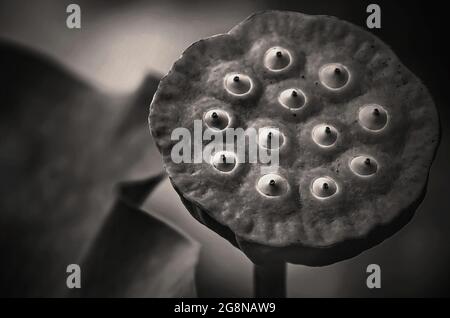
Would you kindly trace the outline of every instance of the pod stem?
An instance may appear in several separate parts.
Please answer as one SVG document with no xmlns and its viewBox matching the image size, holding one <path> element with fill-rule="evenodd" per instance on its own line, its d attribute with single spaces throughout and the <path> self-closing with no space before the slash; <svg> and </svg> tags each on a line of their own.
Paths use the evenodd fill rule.
<svg viewBox="0 0 450 318">
<path fill-rule="evenodd" d="M 286 262 L 276 262 L 275 263 L 259 264 L 260 265 L 254 264 L 254 273 L 253 277 L 254 281 L 254 298 L 286 298 Z"/>
</svg>

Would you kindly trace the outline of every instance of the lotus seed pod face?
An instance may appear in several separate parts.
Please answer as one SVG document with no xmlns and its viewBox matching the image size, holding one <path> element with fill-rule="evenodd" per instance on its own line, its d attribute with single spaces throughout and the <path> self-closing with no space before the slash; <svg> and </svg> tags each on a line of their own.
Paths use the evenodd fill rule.
<svg viewBox="0 0 450 318">
<path fill-rule="evenodd" d="M 161 153 L 171 182 L 188 210 L 194 217 L 238 247 L 254 262 L 284 261 L 315 266 L 322 266 L 352 257 L 388 238 L 410 220 L 424 196 L 430 167 L 440 138 L 438 116 L 432 99 L 426 88 L 416 76 L 404 66 L 391 49 L 373 35 L 349 23 L 327 16 L 310 16 L 294 12 L 266 11 L 252 16 L 227 33 L 199 41 L 188 48 L 160 84 L 151 105 L 150 118 L 151 133 Z M 224 148 L 216 147 L 217 140 L 203 139 L 199 146 L 213 148 L 211 155 L 201 162 L 174 162 L 170 154 L 179 141 L 171 138 L 174 129 L 182 128 L 197 136 L 195 122 L 199 122 L 205 131 L 216 132 L 221 136 L 233 135 L 232 140 L 222 140 Z M 244 139 L 235 134 L 239 129 L 247 134 Z M 278 159 L 275 164 L 271 161 L 263 161 L 265 157 Z M 195 150 L 198 145 L 190 145 L 186 151 Z"/>
</svg>

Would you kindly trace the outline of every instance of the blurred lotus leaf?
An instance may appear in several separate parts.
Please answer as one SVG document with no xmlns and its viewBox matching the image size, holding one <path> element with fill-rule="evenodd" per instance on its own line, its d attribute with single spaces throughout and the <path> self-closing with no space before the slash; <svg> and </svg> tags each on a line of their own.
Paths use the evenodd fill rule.
<svg viewBox="0 0 450 318">
<path fill-rule="evenodd" d="M 2 258 L 0 269 L 0 296 L 17 297 L 41 297 L 64 296 L 68 295 L 66 266 L 70 264 L 82 264 L 82 296 L 193 296 L 193 274 L 198 255 L 198 246 L 179 232 L 138 208 L 140 201 L 132 192 L 141 187 L 139 183 L 123 186 L 119 198 L 115 199 L 114 186 L 124 180 L 136 180 L 161 170 L 160 160 L 147 128 L 147 109 L 159 80 L 159 76 L 149 75 L 137 92 L 127 95 L 117 95 L 105 93 L 86 83 L 54 61 L 15 44 L 0 42 L 0 98 L 1 102 L 0 131 L 0 254 Z M 148 194 L 159 179 L 148 179 L 144 193 Z"/>
<path fill-rule="evenodd" d="M 198 248 L 194 243 L 186 239 L 183 235 L 166 224 L 138 209 L 138 205 L 142 203 L 149 193 L 163 179 L 164 173 L 146 180 L 126 183 L 120 187 L 118 200 L 83 262 L 84 279 L 86 282 L 78 295 L 84 297 L 121 297 L 125 296 L 138 297 L 195 297 L 194 274 L 194 268 L 197 262 Z"/>
</svg>

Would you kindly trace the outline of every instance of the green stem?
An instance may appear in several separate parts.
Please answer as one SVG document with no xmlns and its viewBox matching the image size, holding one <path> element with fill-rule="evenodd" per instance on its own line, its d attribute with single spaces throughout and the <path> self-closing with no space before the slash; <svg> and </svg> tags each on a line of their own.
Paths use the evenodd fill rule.
<svg viewBox="0 0 450 318">
<path fill-rule="evenodd" d="M 255 298 L 286 298 L 286 263 L 282 262 L 277 263 L 270 263 L 259 265 L 254 264 L 254 294 Z"/>
</svg>

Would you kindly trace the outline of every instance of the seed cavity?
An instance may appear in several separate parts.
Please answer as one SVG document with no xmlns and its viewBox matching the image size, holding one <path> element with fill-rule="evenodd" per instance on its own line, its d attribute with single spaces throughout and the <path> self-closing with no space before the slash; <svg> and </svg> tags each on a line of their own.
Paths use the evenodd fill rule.
<svg viewBox="0 0 450 318">
<path fill-rule="evenodd" d="M 291 64 L 292 57 L 289 51 L 283 48 L 279 47 L 273 47 L 266 51 L 264 58 L 264 63 L 265 67 L 271 71 L 275 72 L 279 72 L 284 70 L 288 68 Z"/>
<path fill-rule="evenodd" d="M 349 165 L 352 172 L 361 177 L 368 177 L 373 175 L 377 173 L 378 169 L 378 164 L 376 160 L 372 157 L 370 157 L 366 155 L 360 155 L 362 156 L 353 157 L 355 158 L 351 159 Z"/>
<path fill-rule="evenodd" d="M 214 154 L 211 159 L 211 165 L 217 170 L 223 173 L 230 173 L 236 168 L 237 164 L 237 160 L 236 155 L 232 152 L 225 151 L 221 151 Z"/>
<path fill-rule="evenodd" d="M 326 176 L 317 178 L 312 182 L 311 187 L 311 192 L 313 196 L 320 200 L 327 199 L 333 196 L 338 193 L 338 186 L 336 182 L 330 177 Z"/>
<path fill-rule="evenodd" d="M 204 122 L 207 127 L 213 130 L 221 131 L 229 127 L 230 121 L 230 117 L 227 112 L 219 109 L 214 109 L 206 112 L 203 117 Z"/>
<path fill-rule="evenodd" d="M 343 65 L 339 63 L 332 63 L 324 65 L 320 68 L 319 73 L 319 79 L 322 85 L 331 90 L 338 90 L 343 88 L 347 85 L 350 80 L 351 75 L 347 68 Z"/>
<path fill-rule="evenodd" d="M 279 149 L 283 145 L 285 141 L 285 137 L 280 131 L 278 128 L 270 127 L 266 127 L 259 129 L 258 142 L 259 146 L 265 149 L 273 149 L 271 150 Z"/>
<path fill-rule="evenodd" d="M 302 90 L 297 88 L 291 88 L 285 90 L 281 92 L 278 98 L 278 101 L 282 106 L 291 110 L 297 110 L 301 108 L 305 105 L 307 101 L 307 97 L 306 96 Z"/>
<path fill-rule="evenodd" d="M 387 112 L 381 105 L 375 104 L 367 104 L 360 108 L 358 117 L 360 125 L 367 130 L 371 131 L 376 132 L 383 130 L 386 126 L 388 122 L 389 117 Z"/>
<path fill-rule="evenodd" d="M 272 197 L 277 197 L 282 195 L 288 192 L 289 186 L 287 180 L 281 176 L 277 174 L 268 174 L 261 177 L 258 181 L 256 187 L 259 193 L 265 196 Z"/>
<path fill-rule="evenodd" d="M 232 73 L 234 74 L 229 74 L 225 77 L 224 84 L 226 91 L 232 95 L 237 96 L 243 96 L 251 92 L 251 91 L 253 87 L 253 83 L 250 77 L 244 74 Z"/>
<path fill-rule="evenodd" d="M 330 125 L 326 124 L 319 124 L 314 127 L 311 134 L 312 138 L 315 143 L 321 147 L 326 148 L 332 147 L 336 142 L 338 138 L 338 133 L 337 129 Z"/>
</svg>

